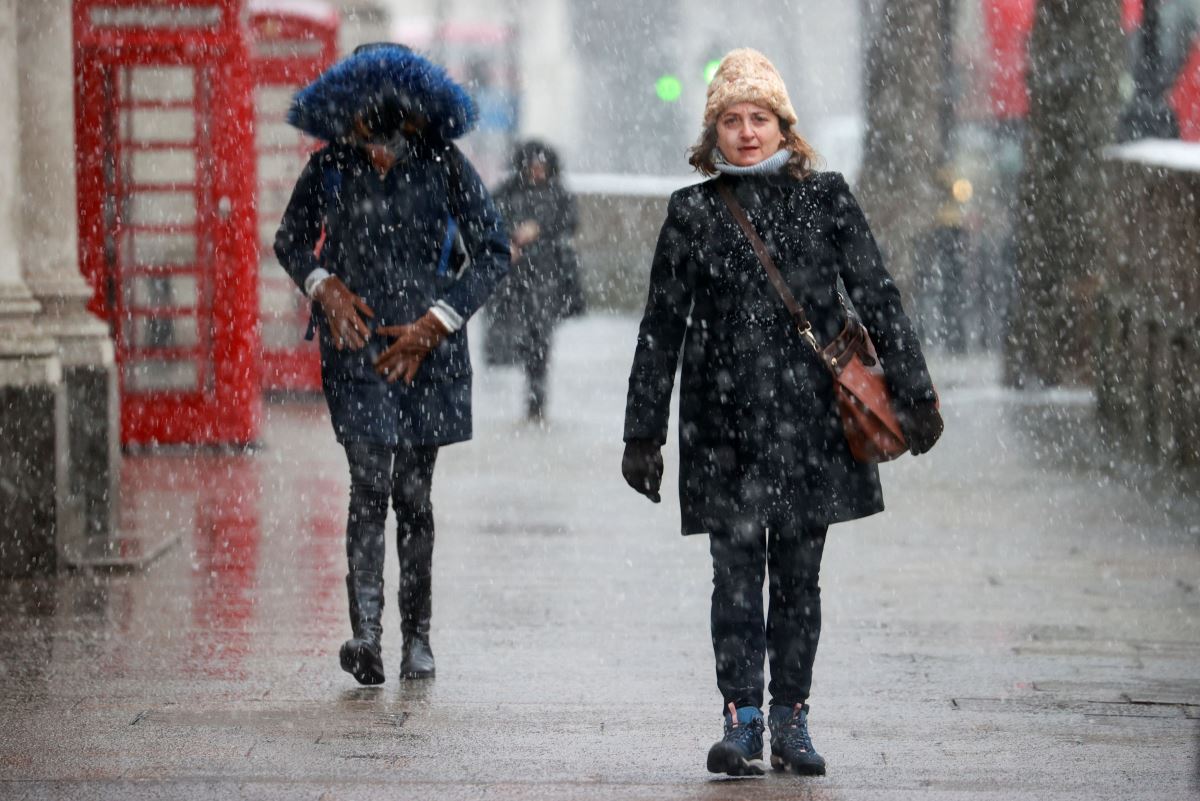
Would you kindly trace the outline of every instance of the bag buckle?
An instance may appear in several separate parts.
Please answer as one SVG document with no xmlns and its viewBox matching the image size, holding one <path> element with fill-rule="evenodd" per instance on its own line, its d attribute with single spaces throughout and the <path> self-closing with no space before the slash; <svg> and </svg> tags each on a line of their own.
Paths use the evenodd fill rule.
<svg viewBox="0 0 1200 801">
<path fill-rule="evenodd" d="M 812 332 L 812 327 L 810 322 L 802 328 L 798 327 L 798 332 L 803 336 L 813 349 L 815 352 L 820 353 L 820 348 Z"/>
</svg>

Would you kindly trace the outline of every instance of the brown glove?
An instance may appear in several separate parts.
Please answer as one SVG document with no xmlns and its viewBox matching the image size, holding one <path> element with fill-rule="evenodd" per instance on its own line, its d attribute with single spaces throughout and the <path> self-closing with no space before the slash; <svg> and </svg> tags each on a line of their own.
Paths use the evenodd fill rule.
<svg viewBox="0 0 1200 801">
<path fill-rule="evenodd" d="M 403 376 L 406 383 L 412 384 L 422 362 L 431 351 L 443 342 L 450 332 L 432 311 L 427 311 L 423 316 L 411 324 L 379 327 L 376 333 L 396 339 L 374 362 L 375 369 L 391 383 Z"/>
<path fill-rule="evenodd" d="M 348 289 L 338 276 L 330 276 L 321 282 L 313 292 L 313 299 L 319 303 L 329 323 L 335 348 L 341 351 L 346 345 L 355 350 L 362 348 L 371 334 L 366 322 L 359 316 L 360 312 L 368 318 L 373 318 L 373 311 L 363 299 Z"/>
</svg>

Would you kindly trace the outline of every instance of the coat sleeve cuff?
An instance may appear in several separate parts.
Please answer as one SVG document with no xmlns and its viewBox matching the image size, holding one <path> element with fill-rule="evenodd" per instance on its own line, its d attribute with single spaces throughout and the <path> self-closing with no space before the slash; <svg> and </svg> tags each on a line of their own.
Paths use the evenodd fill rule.
<svg viewBox="0 0 1200 801">
<path fill-rule="evenodd" d="M 438 300 L 429 310 L 445 327 L 451 333 L 455 332 L 461 329 L 464 323 L 462 316 L 443 300 Z"/>
<path fill-rule="evenodd" d="M 310 272 L 305 278 L 303 287 L 306 295 L 311 298 L 317 287 L 325 280 L 331 276 L 331 273 L 321 267 L 317 267 Z"/>
</svg>

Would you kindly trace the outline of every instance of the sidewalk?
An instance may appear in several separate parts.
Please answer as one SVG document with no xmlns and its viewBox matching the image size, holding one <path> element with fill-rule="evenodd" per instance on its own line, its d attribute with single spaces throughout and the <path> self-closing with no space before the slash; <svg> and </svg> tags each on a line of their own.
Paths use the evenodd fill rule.
<svg viewBox="0 0 1200 801">
<path fill-rule="evenodd" d="M 721 729 L 707 628 L 710 570 L 705 540 L 678 536 L 678 506 L 668 491 L 657 507 L 626 489 L 619 472 L 624 391 L 637 322 L 629 318 L 592 318 L 564 326 L 557 341 L 548 429 L 518 423 L 520 378 L 513 372 L 476 368 L 476 439 L 442 452 L 434 491 L 438 530 L 433 639 L 439 678 L 427 683 L 398 682 L 399 624 L 394 599 L 397 569 L 390 542 L 384 648 L 390 679 L 379 688 L 360 688 L 337 667 L 336 651 L 347 634 L 342 543 L 348 477 L 321 403 L 272 404 L 261 450 L 249 455 L 180 452 L 129 456 L 123 483 L 127 525 L 179 528 L 183 541 L 142 573 L 71 574 L 54 581 L 0 583 L 0 798 L 9 799 L 753 799 L 1188 799 L 1200 795 L 1200 526 L 1181 500 L 1144 494 L 1068 460 L 1061 444 L 1086 432 L 1087 400 L 1076 392 L 1024 397 L 999 389 L 987 359 L 933 361 L 949 429 L 934 453 L 883 467 L 888 513 L 832 529 L 823 572 L 824 627 L 812 701 L 812 735 L 830 764 L 826 778 L 713 779 L 704 769 L 704 754 Z M 668 489 L 676 477 L 673 453 L 667 453 Z"/>
</svg>

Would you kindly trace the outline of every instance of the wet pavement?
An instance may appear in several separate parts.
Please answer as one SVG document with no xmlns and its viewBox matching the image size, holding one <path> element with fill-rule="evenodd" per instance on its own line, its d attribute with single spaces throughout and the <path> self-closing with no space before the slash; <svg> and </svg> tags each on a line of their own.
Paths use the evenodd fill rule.
<svg viewBox="0 0 1200 801">
<path fill-rule="evenodd" d="M 721 729 L 707 626 L 710 579 L 705 540 L 679 537 L 677 504 L 652 505 L 624 487 L 618 470 L 624 392 L 636 320 L 594 317 L 564 326 L 557 340 L 548 427 L 518 423 L 520 379 L 513 370 L 476 369 L 476 440 L 442 451 L 437 472 L 434 630 L 437 680 L 398 682 L 399 624 L 394 601 L 385 612 L 386 685 L 362 689 L 337 668 L 337 648 L 347 633 L 342 536 L 348 477 L 321 402 L 272 403 L 261 448 L 250 454 L 178 451 L 130 455 L 123 469 L 123 520 L 129 531 L 179 531 L 179 543 L 141 572 L 75 572 L 53 580 L 0 582 L 0 798 L 158 799 L 904 799 L 1185 799 L 1200 796 L 1200 517 L 1195 504 L 1159 480 L 1137 480 L 1103 469 L 1080 393 L 1017 395 L 995 385 L 996 364 L 985 359 L 934 360 L 949 430 L 933 454 L 883 467 L 888 513 L 832 529 L 823 570 L 824 628 L 811 703 L 812 734 L 830 764 L 827 778 L 715 779 L 704 771 L 704 754 Z M 398 567 L 390 551 L 387 580 L 394 589 Z"/>
</svg>

